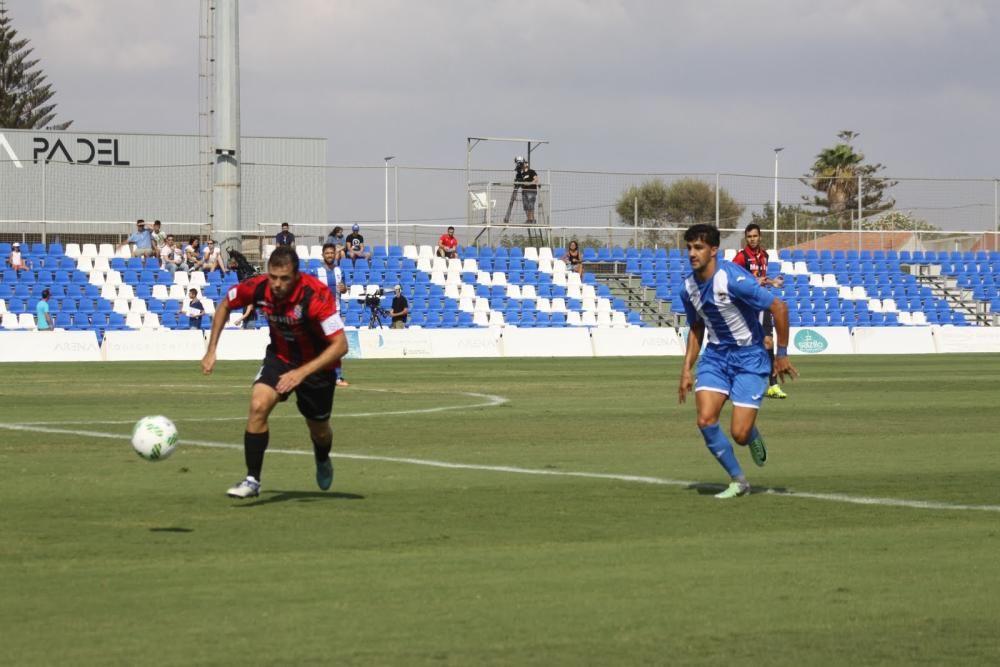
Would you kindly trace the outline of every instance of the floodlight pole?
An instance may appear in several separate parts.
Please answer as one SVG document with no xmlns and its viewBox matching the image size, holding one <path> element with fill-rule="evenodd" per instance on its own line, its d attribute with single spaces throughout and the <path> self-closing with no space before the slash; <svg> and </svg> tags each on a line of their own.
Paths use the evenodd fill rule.
<svg viewBox="0 0 1000 667">
<path fill-rule="evenodd" d="M 388 254 L 388 248 L 390 244 L 389 233 L 389 164 L 396 156 L 384 156 L 385 174 L 385 214 L 384 221 L 386 254 Z"/>
<path fill-rule="evenodd" d="M 778 251 L 778 187 L 779 165 L 779 154 L 783 149 L 783 147 L 776 147 L 773 149 L 775 158 L 774 177 L 774 201 L 773 224 L 774 232 L 773 249 L 776 254 Z"/>
</svg>

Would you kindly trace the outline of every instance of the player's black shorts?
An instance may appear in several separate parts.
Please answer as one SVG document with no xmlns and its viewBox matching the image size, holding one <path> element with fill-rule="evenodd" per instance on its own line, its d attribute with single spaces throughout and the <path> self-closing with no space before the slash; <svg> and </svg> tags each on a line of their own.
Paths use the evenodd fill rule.
<svg viewBox="0 0 1000 667">
<path fill-rule="evenodd" d="M 773 337 L 774 329 L 774 322 L 773 315 L 770 310 L 764 310 L 762 313 L 762 325 L 764 337 Z"/>
<path fill-rule="evenodd" d="M 329 419 L 331 415 L 335 388 L 335 373 L 332 369 L 318 372 L 308 376 L 294 391 L 297 399 L 297 407 L 301 415 L 307 419 L 314 421 L 324 421 Z M 275 389 L 281 375 L 296 368 L 284 362 L 269 354 L 265 358 L 253 384 L 262 383 Z M 288 399 L 289 393 L 279 394 L 279 400 L 283 402 Z"/>
<path fill-rule="evenodd" d="M 522 189 L 522 201 L 523 207 L 526 212 L 530 211 L 534 211 L 537 194 L 537 190 L 532 190 Z"/>
</svg>

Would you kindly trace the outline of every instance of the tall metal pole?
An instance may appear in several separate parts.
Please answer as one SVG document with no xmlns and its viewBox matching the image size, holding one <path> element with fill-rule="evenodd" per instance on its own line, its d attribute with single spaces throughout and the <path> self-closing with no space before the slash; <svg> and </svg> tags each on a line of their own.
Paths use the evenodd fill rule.
<svg viewBox="0 0 1000 667">
<path fill-rule="evenodd" d="M 718 172 L 716 172 L 715 177 L 715 224 L 717 228 L 720 227 L 720 176 Z"/>
<path fill-rule="evenodd" d="M 779 156 L 779 154 L 783 149 L 783 147 L 776 147 L 773 149 L 775 158 L 774 171 L 774 193 L 773 204 L 774 208 L 773 215 L 773 226 L 774 230 L 773 247 L 774 252 L 778 253 L 778 208 L 779 204 L 778 199 Z"/>
<path fill-rule="evenodd" d="M 398 164 L 393 165 L 394 179 L 393 193 L 394 195 L 394 204 L 393 209 L 394 213 L 395 235 L 395 244 L 399 246 L 399 218 L 398 207 L 399 203 L 398 184 Z"/>
<path fill-rule="evenodd" d="M 215 37 L 216 94 L 214 169 L 215 179 L 213 190 L 213 230 L 241 231 L 240 198 L 241 183 L 240 164 L 239 52 L 238 25 L 239 0 L 218 0 L 215 15 L 216 26 Z"/>
<path fill-rule="evenodd" d="M 395 156 L 384 156 L 385 182 L 385 215 L 384 219 L 385 231 L 385 242 L 386 252 L 388 255 L 388 246 L 390 245 L 389 230 L 389 163 L 393 160 Z"/>
</svg>

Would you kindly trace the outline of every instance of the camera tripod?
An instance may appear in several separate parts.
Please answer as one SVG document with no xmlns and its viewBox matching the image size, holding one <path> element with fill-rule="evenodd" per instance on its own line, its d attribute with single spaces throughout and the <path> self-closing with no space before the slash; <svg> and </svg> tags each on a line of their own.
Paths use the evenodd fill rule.
<svg viewBox="0 0 1000 667">
<path fill-rule="evenodd" d="M 370 329 L 379 328 L 383 328 L 382 318 L 388 315 L 388 311 L 380 307 L 367 305 L 366 307 L 369 309 L 370 315 L 368 327 Z"/>
</svg>

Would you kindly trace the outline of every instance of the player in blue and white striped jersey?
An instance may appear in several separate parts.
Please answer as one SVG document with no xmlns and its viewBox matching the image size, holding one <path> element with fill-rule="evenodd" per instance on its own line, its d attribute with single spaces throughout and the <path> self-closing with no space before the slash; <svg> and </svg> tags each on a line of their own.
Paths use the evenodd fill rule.
<svg viewBox="0 0 1000 667">
<path fill-rule="evenodd" d="M 344 318 L 344 307 L 343 295 L 347 289 L 342 270 L 338 262 L 338 248 L 332 243 L 325 243 L 322 248 L 323 263 L 317 270 L 317 276 L 327 284 L 336 299 L 338 313 Z M 337 386 L 350 386 L 343 376 L 342 365 L 335 367 L 335 382 Z"/>
<path fill-rule="evenodd" d="M 734 403 L 730 431 L 737 444 L 749 446 L 754 462 L 761 467 L 767 462 L 767 448 L 755 425 L 756 418 L 772 367 L 764 345 L 759 313 L 767 309 L 773 316 L 777 340 L 776 358 L 773 369 L 778 378 L 799 376 L 787 355 L 789 333 L 787 305 L 761 286 L 754 277 L 742 267 L 719 258 L 720 232 L 715 226 L 700 224 L 691 227 L 684 233 L 691 270 L 680 287 L 680 295 L 690 328 L 684 365 L 682 369 L 678 394 L 681 404 L 693 389 L 696 397 L 697 422 L 708 448 L 732 478 L 729 486 L 715 497 L 727 499 L 745 495 L 751 490 L 730 442 L 719 425 L 720 413 L 727 399 Z M 699 354 L 706 333 L 709 339 L 699 362 Z M 694 370 L 697 361 L 697 381 Z"/>
</svg>

